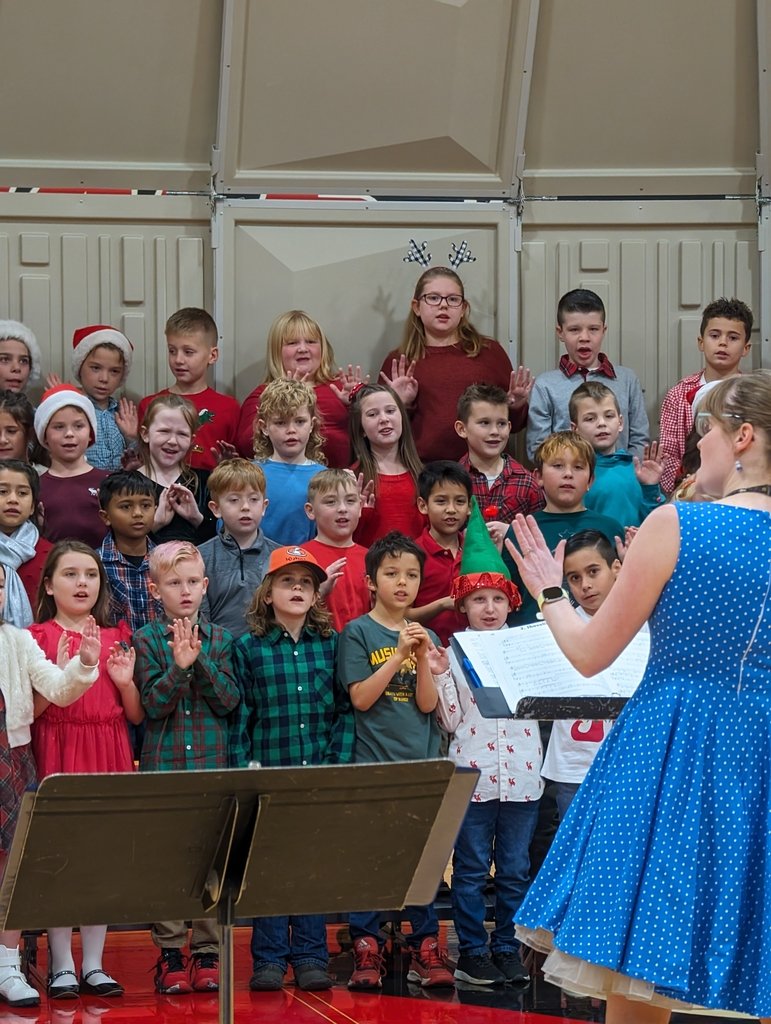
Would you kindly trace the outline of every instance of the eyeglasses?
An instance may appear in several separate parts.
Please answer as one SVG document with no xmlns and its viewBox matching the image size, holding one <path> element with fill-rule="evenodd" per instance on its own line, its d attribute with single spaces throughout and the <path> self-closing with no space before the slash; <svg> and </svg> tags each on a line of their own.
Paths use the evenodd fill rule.
<svg viewBox="0 0 771 1024">
<path fill-rule="evenodd" d="M 696 414 L 694 422 L 694 427 L 697 433 L 700 437 L 704 437 L 711 429 L 713 420 L 720 419 L 731 419 L 740 423 L 745 422 L 744 418 L 738 414 L 730 413 L 724 413 L 716 415 L 706 411 L 701 411 Z"/>
<path fill-rule="evenodd" d="M 441 295 L 437 293 L 428 293 L 421 296 L 419 300 L 425 301 L 427 305 L 436 307 L 441 305 L 444 300 L 449 308 L 459 308 L 465 301 L 464 296 L 459 294 Z"/>
</svg>

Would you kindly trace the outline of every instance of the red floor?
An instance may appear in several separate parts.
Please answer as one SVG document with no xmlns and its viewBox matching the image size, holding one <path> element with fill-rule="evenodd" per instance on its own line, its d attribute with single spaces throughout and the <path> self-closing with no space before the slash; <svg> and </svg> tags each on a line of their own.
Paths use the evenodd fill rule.
<svg viewBox="0 0 771 1024">
<path fill-rule="evenodd" d="M 554 1024 L 558 1021 L 603 1021 L 603 1005 L 586 999 L 570 999 L 539 979 L 530 986 L 489 990 L 459 985 L 456 990 L 424 990 L 405 981 L 406 960 L 397 955 L 382 994 L 350 993 L 344 985 L 352 966 L 350 954 L 345 947 L 345 933 L 330 925 L 331 972 L 340 984 L 326 993 L 302 993 L 290 981 L 280 993 L 251 993 L 248 988 L 251 965 L 248 928 L 235 930 L 235 980 L 234 1013 L 236 1024 L 257 1024 L 261 1022 L 283 1022 L 293 1024 L 457 1024 Z M 218 995 L 160 996 L 153 991 L 153 974 L 156 952 L 146 932 L 118 932 L 109 934 L 104 966 L 123 984 L 127 992 L 122 998 L 109 1000 L 90 997 L 69 1001 L 50 1001 L 43 995 L 40 1008 L 12 1010 L 0 1004 L 0 1024 L 19 1024 L 38 1021 L 42 1024 L 128 1024 L 145 1020 L 175 1024 L 217 1024 L 219 1013 Z M 45 943 L 41 941 L 39 968 L 45 972 Z M 721 1018 L 683 1017 L 679 1020 L 718 1022 Z M 445 938 L 452 952 L 454 937 L 450 928 Z"/>
</svg>

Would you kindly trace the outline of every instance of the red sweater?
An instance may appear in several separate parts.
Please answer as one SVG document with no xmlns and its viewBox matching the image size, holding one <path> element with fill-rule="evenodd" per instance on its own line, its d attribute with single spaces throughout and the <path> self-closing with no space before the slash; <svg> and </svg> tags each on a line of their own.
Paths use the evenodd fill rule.
<svg viewBox="0 0 771 1024">
<path fill-rule="evenodd" d="M 369 548 L 374 541 L 393 530 L 397 530 L 414 539 L 423 531 L 425 523 L 423 515 L 418 511 L 416 503 L 417 491 L 415 483 L 409 471 L 400 474 L 390 475 L 378 474 L 376 501 L 375 508 L 363 508 L 361 518 L 354 535 L 354 541 Z"/>
<path fill-rule="evenodd" d="M 193 445 L 188 457 L 188 464 L 194 469 L 213 470 L 218 464 L 210 450 L 219 440 L 237 446 L 237 430 L 240 408 L 236 399 L 208 387 L 202 391 L 194 394 L 178 396 L 191 402 L 200 414 L 205 411 L 209 415 L 194 436 Z M 138 408 L 138 418 L 141 426 L 148 404 L 158 395 L 165 395 L 170 393 L 169 389 L 164 389 L 156 394 L 142 398 Z"/>
<path fill-rule="evenodd" d="M 485 383 L 499 386 L 508 391 L 512 367 L 508 356 L 500 344 L 492 339 L 486 339 L 486 345 L 475 358 L 469 357 L 457 346 L 428 346 L 424 357 L 417 360 L 414 373 L 419 385 L 417 398 L 410 410 L 411 425 L 418 452 L 424 463 L 440 459 L 458 460 L 467 450 L 466 442 L 454 430 L 458 398 L 471 383 Z M 513 431 L 523 429 L 527 421 L 527 406 L 511 415 Z M 395 349 L 384 360 L 382 370 L 390 379 L 392 360 L 402 354 Z"/>
<path fill-rule="evenodd" d="M 371 593 L 366 581 L 365 557 L 367 549 L 356 543 L 348 547 L 338 547 L 329 545 L 315 538 L 304 543 L 303 547 L 312 554 L 325 570 L 333 562 L 345 556 L 346 562 L 342 577 L 338 579 L 331 593 L 326 599 L 326 604 L 332 616 L 334 629 L 339 633 L 349 621 L 371 611 Z"/>
<path fill-rule="evenodd" d="M 350 446 L 348 432 L 348 407 L 335 395 L 328 382 L 314 385 L 320 419 L 320 431 L 324 439 L 323 447 L 328 466 L 332 468 L 346 468 L 350 463 Z M 253 445 L 254 423 L 259 411 L 260 398 L 267 384 L 263 383 L 250 393 L 242 404 L 237 436 L 237 446 L 241 454 L 246 458 L 252 459 L 254 455 Z"/>
</svg>

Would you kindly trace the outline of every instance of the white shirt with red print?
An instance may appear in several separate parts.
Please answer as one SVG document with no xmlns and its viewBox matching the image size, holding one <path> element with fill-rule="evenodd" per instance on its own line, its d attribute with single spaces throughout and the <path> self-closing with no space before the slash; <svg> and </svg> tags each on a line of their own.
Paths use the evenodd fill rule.
<svg viewBox="0 0 771 1024">
<path fill-rule="evenodd" d="M 457 766 L 477 768 L 481 774 L 472 798 L 474 802 L 497 800 L 504 802 L 536 801 L 540 798 L 544 785 L 541 777 L 542 747 L 538 721 L 484 718 L 479 711 L 475 699 L 454 657 L 451 652 L 451 670 L 435 678 L 439 696 L 436 715 L 440 724 L 450 735 L 448 755 Z"/>
</svg>

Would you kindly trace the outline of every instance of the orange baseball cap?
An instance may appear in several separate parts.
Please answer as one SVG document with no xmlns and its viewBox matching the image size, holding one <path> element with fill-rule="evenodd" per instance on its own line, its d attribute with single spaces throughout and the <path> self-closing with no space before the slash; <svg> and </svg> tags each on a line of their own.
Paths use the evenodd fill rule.
<svg viewBox="0 0 771 1024">
<path fill-rule="evenodd" d="M 306 565 L 310 568 L 316 578 L 319 585 L 327 580 L 327 574 L 317 561 L 313 554 L 300 546 L 291 545 L 278 548 L 271 552 L 266 575 L 273 573 L 289 565 L 297 564 Z"/>
</svg>

